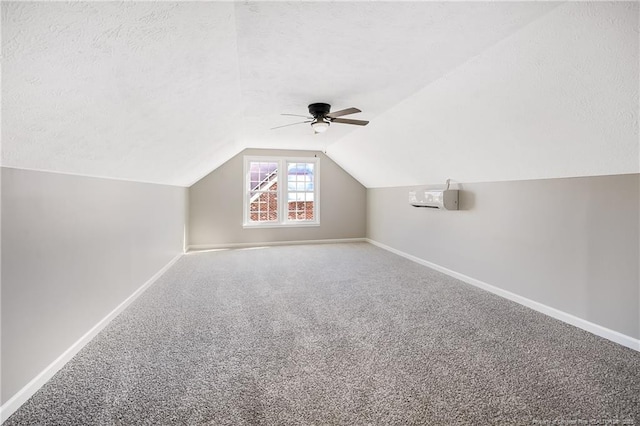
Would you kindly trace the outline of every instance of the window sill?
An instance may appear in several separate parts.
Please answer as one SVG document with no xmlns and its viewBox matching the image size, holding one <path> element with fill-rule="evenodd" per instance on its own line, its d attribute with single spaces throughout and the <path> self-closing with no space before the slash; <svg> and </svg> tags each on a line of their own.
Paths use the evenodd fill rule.
<svg viewBox="0 0 640 426">
<path fill-rule="evenodd" d="M 320 222 L 307 222 L 303 223 L 264 223 L 252 224 L 244 223 L 243 226 L 244 229 L 261 228 L 293 228 L 312 227 L 316 227 L 320 226 Z"/>
</svg>

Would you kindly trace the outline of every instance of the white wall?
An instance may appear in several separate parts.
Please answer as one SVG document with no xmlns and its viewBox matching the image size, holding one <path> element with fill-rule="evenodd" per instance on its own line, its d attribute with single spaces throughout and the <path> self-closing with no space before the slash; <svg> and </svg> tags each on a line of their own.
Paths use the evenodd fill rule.
<svg viewBox="0 0 640 426">
<path fill-rule="evenodd" d="M 368 238 L 405 253 L 561 311 L 635 339 L 640 339 L 640 277 L 639 268 L 640 248 L 640 174 L 627 175 L 485 183 L 461 184 L 460 211 L 443 211 L 411 207 L 408 202 L 409 187 L 368 189 Z"/>
<path fill-rule="evenodd" d="M 183 251 L 186 188 L 6 168 L 2 168 L 2 315 L 2 400 L 3 404 L 164 266 Z"/>
<path fill-rule="evenodd" d="M 364 238 L 366 230 L 366 189 L 330 159 L 320 152 L 314 151 L 247 149 L 234 157 L 189 188 L 189 245 L 193 247 L 202 247 L 235 244 L 246 244 L 267 242 L 356 238 Z M 265 228 L 243 228 L 243 159 L 245 155 L 258 156 L 320 157 L 320 226 Z"/>
</svg>

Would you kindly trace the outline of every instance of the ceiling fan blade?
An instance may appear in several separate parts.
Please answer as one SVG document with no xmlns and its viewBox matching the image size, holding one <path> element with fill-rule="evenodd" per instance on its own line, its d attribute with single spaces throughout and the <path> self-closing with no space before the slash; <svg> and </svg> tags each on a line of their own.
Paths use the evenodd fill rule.
<svg viewBox="0 0 640 426">
<path fill-rule="evenodd" d="M 368 121 L 363 120 L 347 119 L 338 118 L 330 120 L 333 123 L 338 123 L 356 125 L 364 126 L 368 124 L 370 122 Z"/>
<path fill-rule="evenodd" d="M 313 117 L 305 115 L 292 114 L 284 113 L 279 115 L 288 116 L 292 116 L 303 117 L 309 119 L 313 119 Z"/>
<path fill-rule="evenodd" d="M 312 122 L 314 120 L 308 120 L 306 121 L 298 122 L 284 125 L 280 126 L 278 126 L 271 128 L 271 130 L 280 128 L 285 127 L 291 126 L 299 124 L 308 123 Z"/>
<path fill-rule="evenodd" d="M 342 116 L 361 112 L 361 110 L 351 107 L 353 108 L 349 108 L 342 110 L 328 113 L 324 116 L 331 118 L 334 118 Z"/>
</svg>

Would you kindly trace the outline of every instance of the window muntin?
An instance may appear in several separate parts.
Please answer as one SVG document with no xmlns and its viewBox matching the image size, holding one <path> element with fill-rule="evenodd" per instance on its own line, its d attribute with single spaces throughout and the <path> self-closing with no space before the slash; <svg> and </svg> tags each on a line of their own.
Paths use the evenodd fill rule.
<svg viewBox="0 0 640 426">
<path fill-rule="evenodd" d="M 319 225 L 319 200 L 318 181 L 319 159 L 315 157 L 299 158 L 251 157 L 245 156 L 245 165 L 244 226 L 296 226 Z"/>
</svg>

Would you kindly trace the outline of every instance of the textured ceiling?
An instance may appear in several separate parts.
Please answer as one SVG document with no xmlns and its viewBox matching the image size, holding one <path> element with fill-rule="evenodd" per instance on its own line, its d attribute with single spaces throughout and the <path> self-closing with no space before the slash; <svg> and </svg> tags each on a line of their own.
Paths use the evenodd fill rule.
<svg viewBox="0 0 640 426">
<path fill-rule="evenodd" d="M 564 4 L 457 68 L 446 76 L 426 86 L 386 111 L 360 132 L 354 132 L 329 147 L 328 154 L 356 178 L 369 187 L 443 184 L 447 178 L 460 182 L 517 180 L 636 173 L 640 172 L 638 124 L 639 51 L 638 32 L 640 3 L 570 3 Z"/>
<path fill-rule="evenodd" d="M 623 154 L 629 157 L 629 138 L 637 135 L 637 111 L 628 110 L 634 91 L 637 108 L 637 4 L 604 4 L 605 18 L 598 16 L 603 11 L 578 4 L 489 2 L 178 2 L 2 2 L 2 166 L 6 166 L 188 186 L 245 148 L 322 149 L 367 186 L 410 185 L 437 182 L 444 176 L 467 181 L 621 172 L 636 164 L 619 164 Z M 269 128 L 297 121 L 281 112 L 305 114 L 310 102 L 330 102 L 336 110 L 353 106 L 365 111 L 352 118 L 370 119 L 372 124 L 364 128 L 335 125 L 324 135 L 313 135 L 307 124 L 274 130 Z M 617 150 L 600 170 L 562 166 L 568 158 L 547 159 L 572 152 L 580 138 L 597 147 L 584 153 L 590 165 L 603 150 L 597 141 L 614 131 Z M 511 164 L 526 157 L 542 160 L 530 168 Z M 604 112 L 611 125 L 593 125 L 593 115 Z M 563 100 L 587 88 L 587 94 L 569 102 Z M 607 94 L 607 83 L 617 84 L 613 94 Z M 602 105 L 591 105 L 598 97 L 606 99 Z M 568 118 L 571 132 L 562 129 Z M 629 31 L 635 31 L 635 45 L 631 41 Z M 482 158 L 482 168 L 473 159 Z"/>
</svg>

